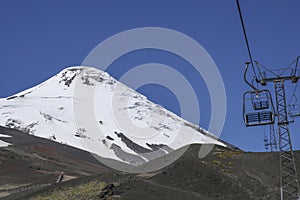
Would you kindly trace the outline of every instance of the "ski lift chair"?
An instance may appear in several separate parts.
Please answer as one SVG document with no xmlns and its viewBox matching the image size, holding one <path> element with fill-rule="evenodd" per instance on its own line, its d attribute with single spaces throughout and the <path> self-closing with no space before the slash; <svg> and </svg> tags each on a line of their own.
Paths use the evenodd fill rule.
<svg viewBox="0 0 300 200">
<path fill-rule="evenodd" d="M 261 90 L 257 91 L 253 90 L 255 91 L 248 91 L 244 93 L 243 98 L 243 112 L 244 122 L 246 126 L 258 126 L 263 125 L 274 124 L 275 115 L 275 111 L 270 92 L 269 90 Z"/>
</svg>

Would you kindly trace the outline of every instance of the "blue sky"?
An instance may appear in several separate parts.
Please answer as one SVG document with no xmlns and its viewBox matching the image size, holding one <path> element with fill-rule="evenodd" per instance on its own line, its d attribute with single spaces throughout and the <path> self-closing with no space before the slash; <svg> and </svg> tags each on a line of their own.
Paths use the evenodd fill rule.
<svg viewBox="0 0 300 200">
<path fill-rule="evenodd" d="M 248 57 L 240 23 L 236 5 L 234 0 L 201 0 L 189 1 L 165 0 L 141 1 L 135 0 L 125 1 L 29 1 L 8 1 L 2 0 L 0 4 L 0 56 L 1 60 L 0 75 L 0 97 L 5 97 L 35 85 L 49 78 L 68 66 L 80 65 L 89 52 L 102 41 L 113 35 L 129 29 L 141 27 L 162 27 L 179 31 L 193 38 L 204 47 L 216 63 L 223 78 L 227 95 L 227 117 L 221 138 L 245 150 L 252 151 L 263 151 L 263 128 L 246 128 L 243 123 L 242 114 L 242 96 L 243 92 L 250 89 L 243 81 L 244 62 L 248 61 Z M 240 0 L 248 35 L 254 58 L 267 66 L 284 67 L 300 55 L 300 28 L 299 24 L 300 18 L 299 12 L 300 2 L 296 0 L 283 1 L 279 0 L 252 1 Z M 194 74 L 190 65 L 176 55 L 156 50 L 141 50 L 121 57 L 113 63 L 108 70 L 111 75 L 118 78 L 128 70 L 137 65 L 152 62 L 162 63 L 176 68 L 188 78 L 196 91 L 200 102 L 201 116 L 200 125 L 207 129 L 210 118 L 210 101 L 207 89 L 201 77 Z M 150 99 L 162 105 L 176 113 L 180 113 L 179 104 L 175 97 L 168 89 L 154 85 L 146 85 L 138 90 Z M 291 127 L 294 149 L 300 149 L 299 141 L 300 137 L 300 118 Z M 299 87 L 297 93 L 299 99 Z"/>
</svg>

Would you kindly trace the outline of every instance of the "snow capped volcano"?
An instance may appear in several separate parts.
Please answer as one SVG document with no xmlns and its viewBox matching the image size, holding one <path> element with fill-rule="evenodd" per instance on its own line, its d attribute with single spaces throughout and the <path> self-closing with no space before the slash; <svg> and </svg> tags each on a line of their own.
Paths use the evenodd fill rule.
<svg viewBox="0 0 300 200">
<path fill-rule="evenodd" d="M 184 120 L 162 107 L 151 102 L 144 96 L 136 92 L 113 78 L 105 72 L 94 68 L 80 66 L 67 68 L 48 80 L 34 87 L 4 99 L 0 99 L 0 125 L 17 129 L 32 135 L 49 139 L 56 142 L 63 143 L 84 150 L 88 151 L 101 157 L 134 165 L 140 165 L 149 161 L 165 155 L 175 150 L 192 143 L 226 145 L 207 131 Z M 93 109 L 93 113 L 88 113 L 84 106 L 90 104 Z M 90 96 L 85 95 L 85 91 L 93 91 L 92 102 Z M 80 95 L 74 95 L 75 89 L 84 92 Z M 0 143 L 3 147 L 8 144 Z"/>
</svg>

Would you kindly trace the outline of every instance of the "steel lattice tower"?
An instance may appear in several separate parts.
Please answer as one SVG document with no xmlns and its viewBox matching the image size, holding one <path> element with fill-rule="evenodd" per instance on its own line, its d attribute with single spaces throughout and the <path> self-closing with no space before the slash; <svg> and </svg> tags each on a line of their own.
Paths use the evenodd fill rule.
<svg viewBox="0 0 300 200">
<path fill-rule="evenodd" d="M 277 151 L 278 150 L 278 146 L 276 138 L 275 128 L 273 124 L 271 125 L 270 126 L 270 148 L 271 152 Z"/>
<path fill-rule="evenodd" d="M 278 124 L 279 147 L 280 155 L 280 168 L 281 178 L 280 182 L 281 186 L 281 199 L 288 200 L 298 200 L 299 196 L 299 187 L 297 179 L 297 175 L 295 162 L 293 150 L 290 136 L 288 115 L 286 101 L 284 83 L 284 79 L 280 80 L 274 80 L 275 88 L 276 100 L 276 104 Z"/>
<path fill-rule="evenodd" d="M 265 147 L 266 151 L 270 150 L 270 152 L 273 152 L 278 151 L 278 146 L 276 136 L 274 124 L 270 124 L 269 127 L 269 139 L 266 134 L 264 135 L 265 139 L 264 137 Z"/>
</svg>

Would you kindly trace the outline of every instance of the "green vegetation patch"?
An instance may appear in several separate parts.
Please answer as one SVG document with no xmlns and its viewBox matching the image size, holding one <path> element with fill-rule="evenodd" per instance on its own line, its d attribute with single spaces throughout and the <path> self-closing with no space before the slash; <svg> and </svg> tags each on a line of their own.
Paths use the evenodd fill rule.
<svg viewBox="0 0 300 200">
<path fill-rule="evenodd" d="M 214 152 L 214 156 L 215 155 L 221 158 L 231 158 L 239 156 L 241 156 L 242 152 L 240 151 L 216 151 L 218 152 Z"/>
<path fill-rule="evenodd" d="M 76 199 L 80 200 L 89 199 L 93 199 L 97 198 L 97 196 L 105 186 L 107 184 L 103 182 L 93 181 L 88 183 L 71 187 L 72 186 L 64 187 L 60 187 L 49 193 L 43 194 L 33 198 L 30 199 L 35 200 L 53 200 L 57 199 L 62 200 Z"/>
</svg>

